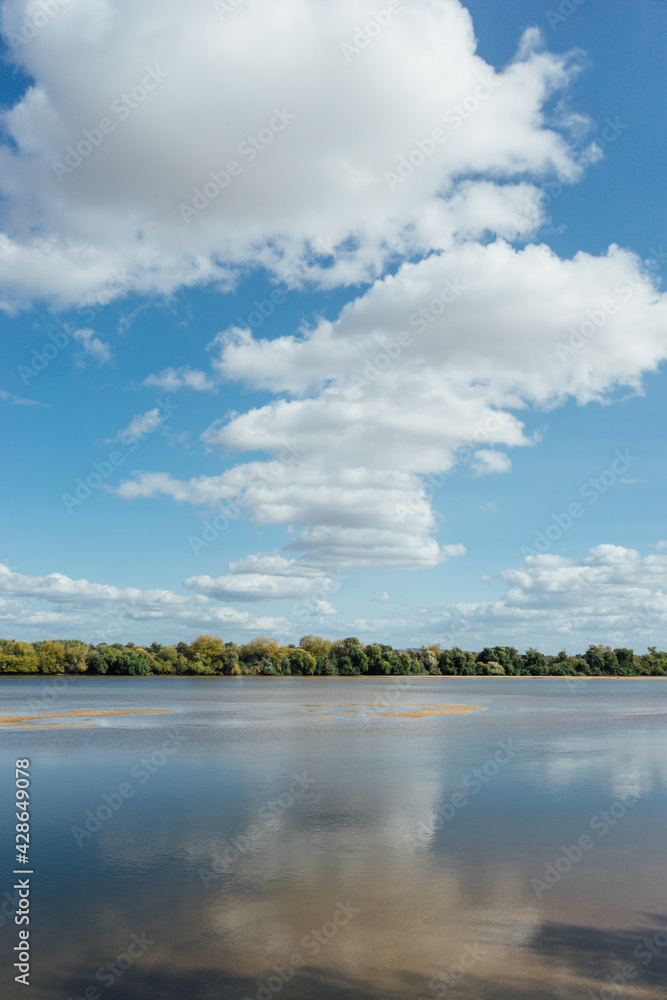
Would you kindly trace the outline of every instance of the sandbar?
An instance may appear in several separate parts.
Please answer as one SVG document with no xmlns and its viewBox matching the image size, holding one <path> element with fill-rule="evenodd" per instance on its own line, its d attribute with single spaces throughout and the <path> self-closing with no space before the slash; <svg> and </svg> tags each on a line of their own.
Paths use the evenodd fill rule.
<svg viewBox="0 0 667 1000">
<path fill-rule="evenodd" d="M 169 712 L 172 710 L 144 709 L 115 709 L 111 710 L 95 709 L 79 709 L 73 710 L 47 713 L 36 715 L 10 715 L 0 716 L 0 726 L 17 726 L 42 729 L 61 728 L 85 728 L 85 725 L 62 725 L 58 724 L 34 727 L 32 724 L 43 719 L 78 717 L 106 717 L 126 715 L 148 714 Z"/>
</svg>

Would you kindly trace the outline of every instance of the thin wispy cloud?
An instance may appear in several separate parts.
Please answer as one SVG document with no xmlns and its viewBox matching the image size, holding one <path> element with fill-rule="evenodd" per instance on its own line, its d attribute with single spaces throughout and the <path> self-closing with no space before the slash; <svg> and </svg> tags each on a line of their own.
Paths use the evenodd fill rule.
<svg viewBox="0 0 667 1000">
<path fill-rule="evenodd" d="M 142 385 L 149 387 L 154 387 L 170 391 L 175 391 L 186 388 L 201 392 L 216 390 L 216 383 L 204 372 L 191 369 L 187 367 L 177 368 L 167 368 L 157 374 L 151 374 L 144 379 Z"/>
<path fill-rule="evenodd" d="M 0 401 L 11 405 L 24 406 L 47 407 L 50 405 L 44 402 L 18 396 L 15 395 L 5 390 L 0 390 Z"/>
</svg>

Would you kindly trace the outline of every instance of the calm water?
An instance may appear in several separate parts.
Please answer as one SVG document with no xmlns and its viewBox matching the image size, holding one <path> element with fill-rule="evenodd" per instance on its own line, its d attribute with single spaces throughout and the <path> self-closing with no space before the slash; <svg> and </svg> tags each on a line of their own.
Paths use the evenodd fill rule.
<svg viewBox="0 0 667 1000">
<path fill-rule="evenodd" d="M 192 1000 L 311 1000 L 457 997 L 469 1000 L 528 1000 L 603 997 L 664 998 L 667 978 L 667 786 L 667 681 L 460 678 L 368 679 L 76 678 L 53 698 L 43 679 L 1 678 L 0 713 L 57 712 L 97 708 L 169 710 L 163 714 L 44 720 L 83 728 L 0 729 L 0 857 L 3 901 L 13 885 L 13 768 L 16 757 L 30 758 L 32 809 L 32 975 L 30 991 L 13 982 L 12 949 L 18 937 L 12 914 L 1 925 L 2 998 L 25 996 L 40 1000 L 87 996 Z M 486 711 L 424 718 L 400 717 L 421 705 L 481 705 Z"/>
</svg>

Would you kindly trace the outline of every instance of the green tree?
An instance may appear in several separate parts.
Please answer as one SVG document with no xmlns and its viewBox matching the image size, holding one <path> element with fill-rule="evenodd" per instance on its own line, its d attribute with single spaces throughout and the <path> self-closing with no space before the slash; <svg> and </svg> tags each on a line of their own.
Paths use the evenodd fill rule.
<svg viewBox="0 0 667 1000">
<path fill-rule="evenodd" d="M 483 663 L 481 672 L 485 675 L 505 675 L 505 670 L 503 666 L 496 661 L 491 660 Z"/>
<path fill-rule="evenodd" d="M 287 658 L 289 666 L 290 672 L 294 674 L 309 675 L 314 675 L 317 665 L 317 658 L 313 653 L 301 648 L 290 650 Z"/>
<path fill-rule="evenodd" d="M 452 673 L 456 675 L 472 675 L 476 673 L 475 666 L 475 659 L 473 654 L 464 651 L 458 647 L 454 647 L 449 651 L 448 666 Z M 443 666 L 441 663 L 441 669 L 444 674 Z"/>
<path fill-rule="evenodd" d="M 619 664 L 615 653 L 607 645 L 604 649 L 603 655 L 604 663 L 603 673 L 610 675 L 615 675 L 619 673 Z"/>
<path fill-rule="evenodd" d="M 494 662 L 499 664 L 503 669 L 503 673 L 509 674 L 513 674 L 517 668 L 520 668 L 520 657 L 517 649 L 513 647 L 497 646 L 491 647 L 485 647 L 481 653 L 477 654 L 476 661 L 479 663 L 486 664 Z"/>
<path fill-rule="evenodd" d="M 356 637 L 349 637 L 344 640 L 349 656 L 358 673 L 365 674 L 368 672 L 368 659 L 363 644 Z"/>
<path fill-rule="evenodd" d="M 604 651 L 604 647 L 597 645 L 590 645 L 584 656 L 589 666 L 589 671 L 591 675 L 601 675 L 604 671 L 605 666 Z"/>
<path fill-rule="evenodd" d="M 648 654 L 644 654 L 640 659 L 640 668 L 641 672 L 652 676 L 663 676 L 667 671 L 667 654 L 658 651 L 656 646 L 648 647 L 649 650 Z"/>
<path fill-rule="evenodd" d="M 198 657 L 190 659 L 188 666 L 188 672 L 197 675 L 215 675 L 215 670 L 211 663 L 206 663 Z"/>
<path fill-rule="evenodd" d="M 101 644 L 94 649 L 90 651 L 87 659 L 88 667 L 93 673 L 135 676 L 146 676 L 151 674 L 151 668 L 148 654 L 144 649 L 131 647 L 125 648 L 117 644 L 111 646 Z"/>
<path fill-rule="evenodd" d="M 160 646 L 159 650 L 155 654 L 151 665 L 154 673 L 158 674 L 167 675 L 172 674 L 177 672 L 177 665 L 179 662 L 179 654 L 174 646 Z"/>
<path fill-rule="evenodd" d="M 418 655 L 418 659 L 427 673 L 434 675 L 441 675 L 439 663 L 441 651 L 439 645 L 432 645 L 430 646 L 423 646 Z"/>
<path fill-rule="evenodd" d="M 634 675 L 637 671 L 636 657 L 633 650 L 625 648 L 616 648 L 614 651 L 618 665 L 618 673 L 622 675 Z"/>
<path fill-rule="evenodd" d="M 533 676 L 543 675 L 548 672 L 548 665 L 546 657 L 537 649 L 531 647 L 524 653 L 523 662 L 525 672 Z"/>
</svg>

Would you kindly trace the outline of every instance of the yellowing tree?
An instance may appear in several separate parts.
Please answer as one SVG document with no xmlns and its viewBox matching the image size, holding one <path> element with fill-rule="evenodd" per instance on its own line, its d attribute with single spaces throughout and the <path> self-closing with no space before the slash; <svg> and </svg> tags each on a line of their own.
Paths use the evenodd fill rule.
<svg viewBox="0 0 667 1000">
<path fill-rule="evenodd" d="M 223 640 L 217 637 L 208 635 L 201 635 L 191 642 L 189 646 L 193 660 L 199 660 L 207 666 L 210 666 L 216 661 L 222 658 L 224 649 L 224 644 Z"/>
<path fill-rule="evenodd" d="M 87 659 L 90 649 L 89 644 L 78 640 L 64 640 L 65 654 L 66 672 L 71 673 L 83 673 L 88 670 Z"/>
<path fill-rule="evenodd" d="M 328 657 L 333 646 L 332 641 L 310 634 L 301 638 L 299 644 L 300 648 L 305 650 L 316 657 L 323 656 Z"/>
<path fill-rule="evenodd" d="M 65 644 L 60 641 L 48 640 L 39 644 L 37 651 L 37 655 L 40 671 L 44 674 L 56 674 L 65 672 L 67 661 L 67 652 Z"/>
<path fill-rule="evenodd" d="M 267 657 L 276 662 L 280 657 L 280 646 L 277 640 L 264 636 L 260 636 L 253 639 L 249 642 L 241 647 L 241 658 L 248 659 Z"/>
<path fill-rule="evenodd" d="M 38 659 L 33 646 L 26 642 L 8 640 L 3 642 L 0 646 L 0 672 L 7 673 L 38 673 Z"/>
</svg>

